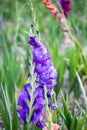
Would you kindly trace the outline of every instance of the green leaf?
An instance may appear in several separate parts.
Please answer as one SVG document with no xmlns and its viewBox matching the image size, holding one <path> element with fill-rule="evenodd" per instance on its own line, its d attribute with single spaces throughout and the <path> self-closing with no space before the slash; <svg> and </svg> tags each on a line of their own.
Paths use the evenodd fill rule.
<svg viewBox="0 0 87 130">
<path fill-rule="evenodd" d="M 83 126 L 84 127 L 87 116 L 86 113 L 83 117 L 79 117 L 78 120 L 76 130 L 82 130 Z"/>
<path fill-rule="evenodd" d="M 79 74 L 76 72 L 76 74 L 80 87 L 81 90 L 84 98 L 85 105 L 86 113 L 87 111 L 87 99 L 86 94 L 84 88 L 84 87 L 80 78 Z"/>
<path fill-rule="evenodd" d="M 1 94 L 0 103 L 1 107 L 0 105 L 0 111 L 2 118 L 5 129 L 7 130 L 9 130 L 7 129 L 12 130 L 11 118 L 10 107 L 9 101 L 8 101 L 4 90 L 2 84 L 1 86 Z"/>
<path fill-rule="evenodd" d="M 63 106 L 63 111 L 65 119 L 65 121 L 64 119 L 66 126 L 67 124 L 68 129 L 70 129 L 71 122 L 72 120 L 71 115 L 68 108 L 68 95 L 66 95 L 66 101 L 63 94 L 62 93 L 61 91 L 62 100 Z"/>
<path fill-rule="evenodd" d="M 74 130 L 76 128 L 77 120 L 74 109 L 73 110 L 73 114 L 71 123 L 70 128 L 70 130 Z"/>
<path fill-rule="evenodd" d="M 17 110 L 16 97 L 15 96 L 13 97 L 14 99 L 12 106 L 12 111 L 13 109 L 12 114 L 12 130 L 18 130 L 18 115 L 16 111 Z"/>
<path fill-rule="evenodd" d="M 87 130 L 87 124 L 86 122 L 84 130 Z"/>
<path fill-rule="evenodd" d="M 10 130 L 10 125 L 8 121 L 8 113 L 6 112 L 2 102 L 0 98 L 0 111 L 3 123 L 6 130 Z"/>
</svg>

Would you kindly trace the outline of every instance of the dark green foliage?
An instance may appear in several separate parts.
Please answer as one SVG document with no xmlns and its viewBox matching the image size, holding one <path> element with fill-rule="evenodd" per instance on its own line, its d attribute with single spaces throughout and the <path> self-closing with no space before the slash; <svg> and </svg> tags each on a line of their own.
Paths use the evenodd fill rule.
<svg viewBox="0 0 87 130">
<path fill-rule="evenodd" d="M 70 112 L 68 102 L 68 95 L 66 95 L 66 99 L 63 94 L 61 94 L 62 98 L 62 107 L 59 108 L 58 111 L 60 114 L 64 122 L 64 123 L 68 129 L 69 130 L 74 130 L 72 129 L 77 130 L 82 130 L 84 128 L 85 129 L 86 125 L 85 127 L 87 120 L 87 114 L 82 111 L 79 116 L 77 116 L 74 108 L 72 108 L 72 113 Z M 80 109 L 81 110 L 82 110 L 81 106 Z"/>
</svg>

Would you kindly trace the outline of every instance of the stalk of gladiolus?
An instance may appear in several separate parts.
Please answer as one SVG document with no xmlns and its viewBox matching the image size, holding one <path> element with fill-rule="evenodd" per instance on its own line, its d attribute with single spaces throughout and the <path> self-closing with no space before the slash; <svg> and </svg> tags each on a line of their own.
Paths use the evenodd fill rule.
<svg viewBox="0 0 87 130">
<path fill-rule="evenodd" d="M 45 45 L 44 45 L 39 41 L 38 40 L 38 36 L 32 33 L 29 38 L 28 44 L 32 47 L 31 48 L 30 52 L 31 56 L 29 60 L 29 65 L 30 71 L 28 77 L 30 82 L 24 85 L 24 89 L 20 91 L 20 94 L 18 99 L 18 103 L 19 109 L 17 111 L 20 117 L 20 119 L 24 121 L 24 123 L 29 123 L 29 125 L 34 124 L 38 127 L 41 128 L 45 127 L 44 119 L 45 117 L 44 112 L 46 111 L 45 108 L 56 109 L 56 105 L 52 102 L 51 103 L 51 98 L 53 94 L 52 91 L 52 90 L 56 84 L 57 83 L 56 78 L 57 80 L 57 73 L 56 69 L 55 69 L 53 64 L 50 59 L 50 54 L 47 49 Z M 48 124 L 51 124 L 49 121 L 48 122 Z M 47 112 L 49 111 L 48 109 Z M 44 94 L 45 92 L 45 96 Z M 50 126 L 49 129 L 50 130 Z M 37 34 L 37 31 L 36 32 Z"/>
<path fill-rule="evenodd" d="M 59 11 L 55 6 L 50 0 L 42 0 L 42 1 L 47 9 L 51 12 L 51 14 L 55 16 L 58 21 L 59 21 L 60 25 L 61 28 L 64 33 L 65 39 L 65 44 L 66 42 L 71 44 L 73 48 L 74 44 L 74 39 L 72 33 L 71 35 L 71 31 L 66 22 L 66 21 L 65 16 L 68 16 L 67 15 L 67 11 L 68 13 L 70 10 L 68 11 L 66 9 L 66 12 L 63 8 L 64 11 L 64 13 L 63 14 L 63 12 L 59 12 Z M 64 14 L 65 12 L 66 15 L 64 16 Z M 62 5 L 61 4 L 61 6 L 62 6 Z"/>
</svg>

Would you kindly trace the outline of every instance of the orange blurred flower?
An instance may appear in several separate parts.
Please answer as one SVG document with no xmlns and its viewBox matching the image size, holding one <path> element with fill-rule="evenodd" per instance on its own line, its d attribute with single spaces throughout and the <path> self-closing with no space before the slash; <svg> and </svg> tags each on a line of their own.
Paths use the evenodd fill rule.
<svg viewBox="0 0 87 130">
<path fill-rule="evenodd" d="M 49 0 L 42 0 L 42 1 L 45 5 L 48 10 L 50 10 L 51 14 L 56 15 L 58 12 L 57 8 L 55 7 L 53 3 Z"/>
</svg>

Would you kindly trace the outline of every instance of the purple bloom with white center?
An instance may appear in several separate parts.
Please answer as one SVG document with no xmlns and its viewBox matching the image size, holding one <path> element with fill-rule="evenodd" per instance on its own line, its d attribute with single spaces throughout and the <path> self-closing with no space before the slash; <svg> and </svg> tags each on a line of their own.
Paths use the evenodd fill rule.
<svg viewBox="0 0 87 130">
<path fill-rule="evenodd" d="M 63 12 L 66 17 L 68 16 L 68 12 L 72 11 L 71 10 L 71 0 L 59 0 L 59 2 L 62 8 Z"/>
<path fill-rule="evenodd" d="M 47 97 L 49 102 L 48 106 L 50 107 L 48 108 L 55 109 L 55 104 L 53 104 L 50 100 L 51 96 L 52 98 L 53 92 L 52 94 L 52 89 L 56 84 L 57 74 L 56 69 L 55 69 L 53 64 L 50 60 L 50 55 L 45 46 L 46 45 L 44 45 L 36 40 L 36 36 L 30 36 L 28 43 L 32 46 L 32 50 L 33 58 L 32 60 L 35 64 L 34 73 L 38 74 L 37 75 L 36 78 L 37 78 L 36 82 L 37 86 L 34 91 L 33 94 L 34 100 L 32 104 L 32 107 L 33 111 L 31 116 L 30 121 L 32 124 L 36 124 L 37 127 L 43 128 L 44 126 L 44 119 L 45 105 L 44 88 L 44 86 L 46 86 L 47 92 Z M 27 116 L 31 110 L 28 105 L 27 102 L 27 101 L 31 102 L 31 94 L 32 88 L 31 83 L 28 83 L 24 85 L 24 90 L 21 91 L 20 94 L 18 101 L 18 104 L 21 108 L 18 110 L 16 111 L 19 113 L 20 117 L 24 122 L 25 123 L 30 123 L 28 122 L 27 121 Z M 31 74 L 29 74 L 29 79 L 31 76 Z"/>
</svg>

